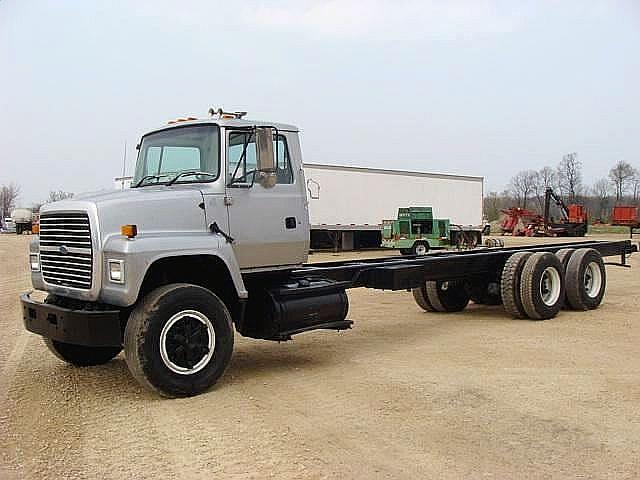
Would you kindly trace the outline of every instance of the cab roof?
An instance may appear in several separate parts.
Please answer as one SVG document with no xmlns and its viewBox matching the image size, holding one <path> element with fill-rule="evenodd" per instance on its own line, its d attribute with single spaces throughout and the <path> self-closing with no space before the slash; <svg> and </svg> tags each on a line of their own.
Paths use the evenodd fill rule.
<svg viewBox="0 0 640 480">
<path fill-rule="evenodd" d="M 160 131 L 164 130 L 192 125 L 204 125 L 208 124 L 217 125 L 221 127 L 238 128 L 244 128 L 258 126 L 265 126 L 274 127 L 282 131 L 298 132 L 298 128 L 293 125 L 281 123 L 257 120 L 234 118 L 221 118 L 217 116 L 211 116 L 199 119 L 191 117 L 173 120 L 164 125 L 145 132 L 143 136 Z"/>
</svg>

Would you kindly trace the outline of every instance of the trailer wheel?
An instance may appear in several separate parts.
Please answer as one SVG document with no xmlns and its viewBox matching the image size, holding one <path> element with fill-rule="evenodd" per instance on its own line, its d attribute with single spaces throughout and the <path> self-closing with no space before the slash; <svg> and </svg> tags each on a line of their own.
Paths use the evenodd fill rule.
<svg viewBox="0 0 640 480">
<path fill-rule="evenodd" d="M 453 280 L 451 281 L 427 281 L 424 287 L 429 301 L 435 311 L 442 312 L 456 312 L 461 311 L 467 306 L 470 299 L 468 288 L 465 281 Z"/>
<path fill-rule="evenodd" d="M 526 318 L 527 315 L 522 304 L 520 289 L 521 272 L 527 260 L 532 254 L 531 252 L 517 252 L 509 257 L 505 264 L 502 272 L 500 285 L 502 302 L 507 313 L 515 318 Z"/>
<path fill-rule="evenodd" d="M 401 249 L 403 248 L 399 249 L 401 255 L 410 255 L 412 254 L 412 250 L 410 249 Z"/>
<path fill-rule="evenodd" d="M 576 310 L 587 310 L 597 308 L 600 304 L 604 295 L 606 284 L 606 272 L 602 257 L 596 250 L 584 248 L 576 250 L 569 260 L 566 273 L 566 295 L 569 306 Z"/>
<path fill-rule="evenodd" d="M 424 255 L 428 253 L 429 249 L 429 244 L 426 242 L 419 241 L 414 243 L 412 249 L 411 248 L 411 253 L 415 255 Z"/>
<path fill-rule="evenodd" d="M 125 357 L 129 368 L 135 379 L 148 388 L 170 397 L 182 397 L 195 395 L 204 391 L 213 385 L 224 372 L 230 360 L 234 341 L 231 317 L 225 305 L 217 296 L 207 289 L 189 284 L 170 284 L 156 289 L 149 293 L 132 311 L 125 330 Z"/>
<path fill-rule="evenodd" d="M 470 298 L 474 303 L 482 305 L 498 305 L 502 304 L 501 292 L 499 283 L 481 280 L 470 283 Z"/>
<path fill-rule="evenodd" d="M 412 293 L 415 301 L 422 309 L 428 312 L 435 312 L 437 311 L 433 306 L 429 300 L 425 285 L 421 287 L 412 289 Z"/>
<path fill-rule="evenodd" d="M 530 255 L 522 271 L 520 284 L 522 304 L 528 317 L 535 320 L 543 320 L 555 317 L 563 305 L 565 292 L 564 283 L 564 270 L 560 259 L 554 254 L 547 252 L 540 252 Z"/>
</svg>

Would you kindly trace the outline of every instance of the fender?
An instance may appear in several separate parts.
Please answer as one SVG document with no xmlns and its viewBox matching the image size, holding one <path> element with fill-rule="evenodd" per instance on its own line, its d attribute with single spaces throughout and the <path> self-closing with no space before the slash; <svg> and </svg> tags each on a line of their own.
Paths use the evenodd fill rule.
<svg viewBox="0 0 640 480">
<path fill-rule="evenodd" d="M 118 235 L 114 235 L 106 239 L 102 253 L 102 272 L 100 300 L 105 303 L 124 307 L 133 305 L 136 301 L 143 281 L 148 270 L 156 261 L 167 258 L 174 257 L 201 255 L 216 257 L 226 265 L 239 299 L 248 299 L 248 293 L 243 281 L 235 255 L 231 246 L 220 234 L 204 233 L 201 234 L 180 234 L 164 233 L 160 236 L 156 234 L 146 235 L 140 235 L 132 239 L 128 239 Z M 124 269 L 125 279 L 123 284 L 111 282 L 108 276 L 108 263 L 110 259 L 124 261 Z"/>
</svg>

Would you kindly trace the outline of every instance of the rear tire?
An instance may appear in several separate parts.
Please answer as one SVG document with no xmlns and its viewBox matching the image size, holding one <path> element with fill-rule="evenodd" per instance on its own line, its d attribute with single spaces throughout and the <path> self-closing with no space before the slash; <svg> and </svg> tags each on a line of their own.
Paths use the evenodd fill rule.
<svg viewBox="0 0 640 480">
<path fill-rule="evenodd" d="M 466 282 L 459 280 L 454 280 L 450 281 L 427 281 L 424 287 L 428 298 L 429 302 L 435 311 L 448 313 L 462 311 L 468 304 L 470 297 Z"/>
<path fill-rule="evenodd" d="M 565 292 L 564 283 L 564 270 L 560 259 L 554 254 L 547 252 L 540 252 L 530 255 L 522 271 L 520 285 L 522 305 L 528 317 L 535 320 L 545 320 L 555 317 L 563 306 Z"/>
<path fill-rule="evenodd" d="M 425 284 L 421 287 L 412 289 L 412 293 L 415 301 L 422 309 L 428 312 L 436 312 L 436 310 L 430 302 L 427 294 Z"/>
<path fill-rule="evenodd" d="M 600 304 L 604 295 L 606 287 L 606 272 L 602 257 L 596 250 L 583 248 L 576 250 L 569 260 L 566 273 L 566 297 L 570 307 L 576 310 L 588 310 L 597 308 Z"/>
<path fill-rule="evenodd" d="M 502 304 L 500 285 L 496 282 L 478 280 L 471 283 L 470 286 L 470 298 L 474 303 L 482 305 L 498 305 Z"/>
<path fill-rule="evenodd" d="M 145 296 L 132 311 L 125 330 L 125 357 L 129 368 L 135 379 L 148 388 L 168 397 L 182 397 L 195 395 L 204 391 L 216 383 L 227 367 L 231 357 L 234 341 L 231 317 L 224 303 L 212 292 L 199 286 L 178 283 L 157 288 Z"/>
<path fill-rule="evenodd" d="M 504 307 L 507 313 L 515 318 L 522 319 L 528 317 L 522 303 L 520 289 L 520 285 L 521 273 L 527 260 L 533 254 L 530 252 L 517 252 L 509 257 L 503 269 L 501 277 L 501 296 Z"/>
</svg>

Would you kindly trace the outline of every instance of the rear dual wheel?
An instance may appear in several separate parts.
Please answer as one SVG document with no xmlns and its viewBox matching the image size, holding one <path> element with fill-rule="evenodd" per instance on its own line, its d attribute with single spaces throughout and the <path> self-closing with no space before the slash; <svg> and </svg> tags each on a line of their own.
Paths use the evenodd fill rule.
<svg viewBox="0 0 640 480">
<path fill-rule="evenodd" d="M 417 304 L 426 311 L 433 312 L 456 312 L 461 311 L 467 306 L 470 299 L 470 294 L 468 286 L 464 280 L 445 280 L 443 281 L 428 281 L 420 288 L 413 289 L 413 295 Z"/>
<path fill-rule="evenodd" d="M 588 310 L 597 308 L 602 301 L 606 287 L 606 272 L 601 255 L 595 249 L 577 249 L 570 257 L 566 267 L 566 299 L 569 306 L 576 310 Z"/>
<path fill-rule="evenodd" d="M 564 293 L 564 269 L 560 260 L 557 256 L 547 252 L 517 252 L 508 259 L 503 269 L 501 281 L 501 294 L 505 310 L 514 318 L 542 320 L 555 317 L 563 305 Z"/>
</svg>

